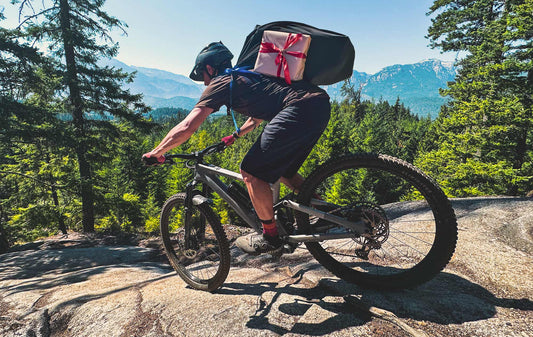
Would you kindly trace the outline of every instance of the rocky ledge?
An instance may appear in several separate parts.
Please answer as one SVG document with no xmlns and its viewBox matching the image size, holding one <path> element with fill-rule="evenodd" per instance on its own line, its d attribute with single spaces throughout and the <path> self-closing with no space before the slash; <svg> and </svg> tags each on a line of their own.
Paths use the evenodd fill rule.
<svg viewBox="0 0 533 337">
<path fill-rule="evenodd" d="M 159 250 L 157 241 L 143 241 L 134 246 L 112 238 L 93 238 L 75 234 L 30 244 L 0 256 L 0 336 L 298 336 L 512 336 L 533 336 L 533 204 L 533 199 L 517 198 L 474 198 L 452 200 L 459 222 L 459 241 L 455 255 L 448 267 L 433 280 L 415 289 L 392 292 L 381 292 L 366 290 L 344 282 L 330 275 L 302 248 L 277 260 L 267 256 L 250 258 L 233 251 L 235 259 L 227 281 L 221 289 L 213 294 L 192 290 L 173 272 Z"/>
</svg>

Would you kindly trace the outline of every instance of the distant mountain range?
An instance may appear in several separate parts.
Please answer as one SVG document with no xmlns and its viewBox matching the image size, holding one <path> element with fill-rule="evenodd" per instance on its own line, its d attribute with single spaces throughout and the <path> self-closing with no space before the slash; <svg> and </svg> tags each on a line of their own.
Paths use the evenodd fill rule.
<svg viewBox="0 0 533 337">
<path fill-rule="evenodd" d="M 137 72 L 134 81 L 124 86 L 132 92 L 136 94 L 140 93 L 144 95 L 144 102 L 148 105 L 154 108 L 173 107 L 188 109 L 192 109 L 203 91 L 204 86 L 193 81 L 185 76 L 162 70 L 142 67 L 129 66 L 115 59 L 111 59 L 104 62 L 104 65 L 112 66 L 127 72 Z"/>
<path fill-rule="evenodd" d="M 374 75 L 362 72 L 354 71 L 350 81 L 357 88 L 362 87 L 362 95 L 363 99 L 386 100 L 394 104 L 397 98 L 415 114 L 422 116 L 430 115 L 433 119 L 437 116 L 441 105 L 445 104 L 447 99 L 439 95 L 439 88 L 447 88 L 447 82 L 454 80 L 457 70 L 452 63 L 433 59 L 412 64 L 387 66 Z M 188 77 L 157 69 L 129 66 L 115 59 L 104 63 L 129 72 L 137 71 L 137 75 L 134 81 L 126 86 L 134 93 L 144 93 L 145 103 L 155 108 L 166 107 L 192 108 L 203 91 L 204 86 L 189 79 Z M 334 100 L 342 100 L 341 90 L 343 82 L 341 82 L 336 84 L 323 87 Z"/>
<path fill-rule="evenodd" d="M 454 80 L 458 70 L 453 66 L 452 62 L 444 62 L 436 59 L 432 59 L 413 64 L 401 65 L 394 65 L 386 67 L 377 73 L 373 75 L 361 72 L 354 71 L 350 81 L 356 89 L 362 86 L 362 99 L 386 100 L 393 105 L 399 97 L 401 103 L 410 108 L 413 113 L 422 116 L 430 115 L 433 119 L 437 116 L 441 106 L 447 102 L 447 98 L 440 96 L 439 89 L 447 87 L 447 83 Z M 339 83 L 325 87 L 332 99 L 342 99 L 340 89 L 343 83 Z"/>
</svg>

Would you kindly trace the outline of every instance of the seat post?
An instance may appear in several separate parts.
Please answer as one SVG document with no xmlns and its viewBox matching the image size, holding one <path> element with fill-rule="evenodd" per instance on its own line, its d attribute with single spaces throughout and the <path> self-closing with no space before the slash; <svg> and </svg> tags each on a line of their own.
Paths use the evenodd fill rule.
<svg viewBox="0 0 533 337">
<path fill-rule="evenodd" d="M 280 192 L 280 180 L 277 180 L 275 183 L 271 184 L 270 185 L 273 195 L 273 202 L 274 206 L 279 200 Z"/>
</svg>

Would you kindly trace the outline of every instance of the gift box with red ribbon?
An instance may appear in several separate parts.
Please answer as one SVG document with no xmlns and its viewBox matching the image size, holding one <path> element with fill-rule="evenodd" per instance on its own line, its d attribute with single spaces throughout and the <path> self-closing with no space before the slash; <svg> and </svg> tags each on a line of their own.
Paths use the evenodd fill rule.
<svg viewBox="0 0 533 337">
<path fill-rule="evenodd" d="M 287 33 L 275 31 L 270 31 L 266 30 L 263 34 L 260 48 L 255 65 L 254 71 L 267 75 L 284 78 L 286 83 L 290 85 L 292 81 L 302 80 L 305 67 L 305 63 L 311 39 L 310 35 L 291 33 Z"/>
</svg>

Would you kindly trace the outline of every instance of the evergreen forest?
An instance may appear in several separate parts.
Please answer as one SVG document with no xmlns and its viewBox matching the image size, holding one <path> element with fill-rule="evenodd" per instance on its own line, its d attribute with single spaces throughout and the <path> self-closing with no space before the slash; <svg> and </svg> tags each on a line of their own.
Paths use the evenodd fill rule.
<svg viewBox="0 0 533 337">
<path fill-rule="evenodd" d="M 142 97 L 121 88 L 135 76 L 114 68 L 99 66 L 99 60 L 114 57 L 119 49 L 110 36 L 110 30 L 127 30 L 127 24 L 101 10 L 105 0 L 53 0 L 40 10 L 36 9 L 41 2 L 13 1 L 22 13 L 29 11 L 16 29 L 0 29 L 0 253 L 17 244 L 68 231 L 157 235 L 159 210 L 169 196 L 184 189 L 191 176 L 190 170 L 180 165 L 144 166 L 140 157 L 159 143 L 169 130 L 186 116 L 188 111 L 170 108 L 152 110 L 142 102 Z M 415 116 L 398 99 L 396 103 L 362 100 L 360 89 L 346 82 L 343 87 L 344 99 L 332 103 L 331 119 L 325 132 L 300 170 L 304 177 L 327 160 L 347 152 L 378 152 L 401 158 L 416 165 L 438 182 L 449 197 L 494 196 L 526 196 L 533 188 L 533 0 L 436 0 L 428 12 L 433 21 L 427 33 L 431 46 L 444 51 L 455 51 L 464 56 L 457 60 L 459 75 L 441 94 L 452 98 L 435 120 Z M 230 116 L 209 118 L 189 140 L 173 152 L 189 153 L 218 142 L 235 130 Z M 208 162 L 232 170 L 238 170 L 240 161 L 261 132 L 261 127 L 237 141 L 222 153 L 210 156 Z M 223 222 L 236 221 L 224 202 L 215 198 L 214 205 Z M 40 42 L 48 45 L 46 54 L 36 47 Z M 241 125 L 246 117 L 237 116 Z M 0 11 L 0 26 L 4 16 Z"/>
</svg>

